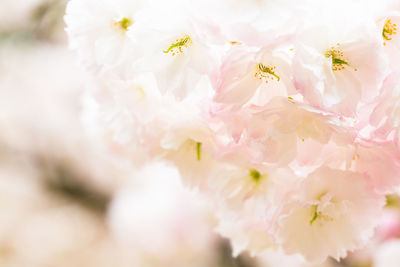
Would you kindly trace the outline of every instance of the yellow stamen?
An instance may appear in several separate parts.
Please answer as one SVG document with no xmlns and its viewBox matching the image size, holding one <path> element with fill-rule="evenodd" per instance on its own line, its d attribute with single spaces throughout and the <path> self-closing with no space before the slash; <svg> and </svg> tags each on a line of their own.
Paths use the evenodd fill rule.
<svg viewBox="0 0 400 267">
<path fill-rule="evenodd" d="M 359 160 L 360 159 L 360 155 L 357 153 L 355 153 L 352 159 L 355 160 Z"/>
<path fill-rule="evenodd" d="M 263 176 L 262 176 L 260 172 L 255 169 L 250 169 L 249 172 L 249 174 L 253 181 L 256 182 L 260 181 Z"/>
<path fill-rule="evenodd" d="M 229 44 L 234 45 L 242 45 L 242 43 L 241 42 L 233 41 L 228 41 Z"/>
<path fill-rule="evenodd" d="M 310 225 L 311 225 L 315 222 L 318 217 L 318 213 L 317 208 L 318 210 L 318 205 L 312 205 L 311 210 L 312 217 L 310 221 Z"/>
<path fill-rule="evenodd" d="M 328 215 L 323 213 L 322 211 L 318 211 L 318 205 L 312 205 L 311 208 L 311 214 L 310 225 L 312 225 L 315 221 L 319 220 L 320 225 L 321 224 L 324 222 L 331 222 L 335 220 L 336 219 Z"/>
<path fill-rule="evenodd" d="M 201 142 L 196 142 L 196 150 L 197 160 L 199 161 L 201 160 L 202 144 Z"/>
<path fill-rule="evenodd" d="M 183 48 L 187 48 L 192 44 L 192 40 L 191 39 L 188 35 L 183 35 L 185 36 L 180 39 L 177 39 L 175 43 L 171 44 L 167 50 L 163 51 L 165 53 L 172 53 L 173 56 L 177 55 L 175 54 L 183 53 Z"/>
<path fill-rule="evenodd" d="M 276 67 L 274 66 L 265 66 L 264 64 L 260 63 L 256 65 L 256 72 L 254 76 L 259 79 L 262 80 L 264 80 L 267 84 L 269 80 L 272 80 L 272 82 L 275 78 L 278 82 L 280 81 L 280 77 L 276 74 Z"/>
<path fill-rule="evenodd" d="M 392 35 L 395 35 L 397 32 L 397 25 L 393 23 L 392 23 L 390 19 L 387 19 L 384 25 L 382 32 L 382 36 L 386 41 L 392 40 Z M 386 42 L 384 42 L 384 45 L 386 45 Z"/>
<path fill-rule="evenodd" d="M 125 17 L 118 21 L 114 21 L 113 24 L 113 26 L 125 32 L 129 29 L 128 28 L 135 22 L 132 19 Z"/>
<path fill-rule="evenodd" d="M 343 53 L 339 46 L 341 45 L 338 42 L 336 47 L 332 46 L 331 49 L 326 51 L 324 55 L 325 55 L 326 58 L 331 58 L 332 62 L 332 70 L 335 71 L 339 71 L 344 69 L 346 65 L 347 66 L 351 66 L 349 62 L 345 58 Z M 358 69 L 354 68 L 355 71 L 358 71 L 356 70 Z"/>
</svg>

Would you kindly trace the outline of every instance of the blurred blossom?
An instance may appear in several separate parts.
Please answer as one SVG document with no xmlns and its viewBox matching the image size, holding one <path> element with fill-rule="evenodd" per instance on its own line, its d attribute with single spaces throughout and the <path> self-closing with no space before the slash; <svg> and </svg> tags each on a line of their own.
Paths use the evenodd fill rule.
<svg viewBox="0 0 400 267">
<path fill-rule="evenodd" d="M 85 136 L 80 120 L 80 101 L 82 90 L 84 86 L 83 76 L 71 54 L 64 46 L 53 46 L 46 44 L 36 44 L 27 48 L 6 48 L 1 51 L 0 57 L 7 60 L 0 60 L 0 69 L 4 75 L 0 77 L 0 99 L 0 124 L 2 140 L 11 150 L 31 156 L 40 167 L 45 168 L 47 161 L 60 162 L 65 165 L 73 167 L 77 173 L 75 178 L 81 179 L 81 183 L 90 183 L 101 191 L 111 193 L 123 178 L 124 168 L 122 163 L 118 163 L 93 139 Z"/>
<path fill-rule="evenodd" d="M 123 245 L 128 247 L 133 251 L 147 253 L 153 257 L 166 262 L 174 263 L 174 266 L 188 266 L 191 261 L 196 258 L 196 254 L 202 255 L 211 254 L 203 259 L 198 259 L 189 266 L 202 266 L 207 265 L 215 252 L 209 249 L 216 246 L 216 240 L 211 228 L 215 222 L 206 204 L 193 193 L 186 191 L 180 183 L 177 171 L 173 168 L 161 163 L 151 163 L 135 173 L 132 177 L 115 195 L 109 210 L 109 220 L 111 228 L 116 237 Z"/>
<path fill-rule="evenodd" d="M 377 250 L 375 254 L 373 263 L 373 267 L 395 267 L 399 266 L 400 260 L 400 239 L 394 239 L 392 240 L 387 242 L 381 245 Z"/>
<path fill-rule="evenodd" d="M 385 241 L 394 238 L 399 238 L 400 236 L 400 214 L 399 210 L 391 208 L 386 208 L 388 209 L 385 209 L 379 225 L 376 230 L 376 235 L 379 240 L 384 242 Z"/>
<path fill-rule="evenodd" d="M 102 133 L 94 127 L 83 127 L 81 113 L 82 93 L 85 86 L 85 75 L 77 65 L 74 58 L 63 43 L 59 44 L 24 39 L 15 41 L 12 47 L 7 40 L 0 40 L 0 205 L 2 213 L 0 223 L 0 265 L 13 267 L 72 266 L 90 267 L 125 266 L 201 266 L 256 266 L 255 261 L 245 256 L 233 259 L 228 243 L 211 230 L 215 220 L 208 210 L 207 204 L 194 193 L 184 190 L 180 183 L 179 175 L 173 168 L 155 163 L 139 171 L 120 156 L 124 154 L 122 148 L 104 146 Z M 17 26 L 28 27 L 29 18 L 25 22 Z M 32 10 L 25 6 L 27 14 Z"/>
</svg>

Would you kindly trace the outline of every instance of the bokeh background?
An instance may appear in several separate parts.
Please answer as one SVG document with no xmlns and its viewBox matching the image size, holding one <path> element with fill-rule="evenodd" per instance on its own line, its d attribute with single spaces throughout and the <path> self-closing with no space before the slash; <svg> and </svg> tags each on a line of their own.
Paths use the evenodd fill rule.
<svg viewBox="0 0 400 267">
<path fill-rule="evenodd" d="M 172 168 L 161 163 L 154 163 L 138 171 L 126 160 L 104 147 L 100 139 L 86 131 L 82 121 L 82 112 L 86 75 L 77 63 L 76 56 L 69 50 L 63 19 L 67 0 L 0 0 L 0 266 L 13 267 L 45 267 L 49 266 L 100 267 L 194 266 L 221 267 L 323 267 L 383 267 L 400 266 L 400 217 L 398 196 L 389 196 L 387 209 L 374 239 L 366 249 L 353 253 L 340 263 L 330 259 L 322 265 L 307 265 L 295 256 L 286 257 L 278 251 L 271 250 L 254 259 L 245 253 L 236 258 L 232 257 L 229 242 L 215 233 L 213 229 L 216 223 L 211 207 L 197 193 L 185 190 L 180 183 L 178 173 Z"/>
</svg>

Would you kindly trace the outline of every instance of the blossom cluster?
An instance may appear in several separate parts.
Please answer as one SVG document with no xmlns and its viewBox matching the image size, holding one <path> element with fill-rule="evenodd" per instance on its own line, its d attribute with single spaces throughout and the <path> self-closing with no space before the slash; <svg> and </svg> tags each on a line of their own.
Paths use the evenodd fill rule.
<svg viewBox="0 0 400 267">
<path fill-rule="evenodd" d="M 69 0 L 65 18 L 70 47 L 77 52 L 81 65 L 90 73 L 83 121 L 92 128 L 103 131 L 105 141 L 110 143 L 111 148 L 125 155 L 134 163 L 141 165 L 152 159 L 167 161 L 178 169 L 185 185 L 201 191 L 213 204 L 218 221 L 217 232 L 231 240 L 235 256 L 245 250 L 256 255 L 270 248 L 280 248 L 287 254 L 301 254 L 308 262 L 323 262 L 327 257 L 342 258 L 348 253 L 365 245 L 372 236 L 385 204 L 385 195 L 395 192 L 400 183 L 400 37 L 400 2 L 395 0 L 373 1 L 350 1 L 240 0 L 200 1 L 178 0 Z"/>
</svg>

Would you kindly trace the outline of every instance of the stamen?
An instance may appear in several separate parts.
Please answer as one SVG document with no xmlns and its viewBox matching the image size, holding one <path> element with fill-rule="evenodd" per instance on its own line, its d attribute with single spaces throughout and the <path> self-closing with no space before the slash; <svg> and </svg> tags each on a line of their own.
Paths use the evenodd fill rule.
<svg viewBox="0 0 400 267">
<path fill-rule="evenodd" d="M 254 76 L 259 79 L 262 80 L 264 80 L 267 84 L 269 80 L 274 80 L 275 78 L 278 82 L 280 81 L 280 77 L 277 75 L 275 69 L 277 68 L 274 66 L 265 66 L 264 64 L 260 63 L 256 65 L 256 72 Z"/>
<path fill-rule="evenodd" d="M 392 40 L 392 35 L 395 35 L 397 32 L 397 25 L 393 23 L 392 23 L 390 19 L 387 19 L 385 23 L 382 31 L 382 35 L 383 39 L 387 41 Z M 386 42 L 384 42 L 384 45 L 386 45 Z"/>
<path fill-rule="evenodd" d="M 201 142 L 196 142 L 196 150 L 197 160 L 199 161 L 201 160 L 202 144 Z"/>
<path fill-rule="evenodd" d="M 132 19 L 125 17 L 118 21 L 114 21 L 113 24 L 113 26 L 125 32 L 129 29 L 128 28 L 135 22 Z"/>
<path fill-rule="evenodd" d="M 312 217 L 310 221 L 310 225 L 311 225 L 316 221 L 318 217 L 318 213 L 317 208 L 318 210 L 318 205 L 312 205 L 311 210 Z"/>
<path fill-rule="evenodd" d="M 351 66 L 347 60 L 348 59 L 345 59 L 344 55 L 341 49 L 339 48 L 340 44 L 338 43 L 336 47 L 334 46 L 331 47 L 331 49 L 325 52 L 325 57 L 327 58 L 331 58 L 332 62 L 332 70 L 335 71 L 339 71 L 344 69 L 346 65 L 347 66 Z M 358 71 L 356 70 L 358 69 L 354 68 L 355 71 Z"/>
<path fill-rule="evenodd" d="M 183 47 L 188 48 L 189 45 L 192 44 L 192 40 L 191 39 L 188 35 L 183 35 L 185 36 L 180 39 L 177 39 L 175 43 L 171 44 L 169 48 L 166 50 L 162 52 L 167 53 L 172 53 L 173 56 L 177 55 L 175 54 L 183 53 Z"/>
<path fill-rule="evenodd" d="M 360 155 L 357 153 L 355 153 L 352 159 L 353 160 L 359 160 L 360 159 Z"/>
<path fill-rule="evenodd" d="M 251 178 L 256 182 L 258 182 L 262 177 L 262 176 L 259 171 L 258 171 L 255 169 L 250 169 L 249 173 Z"/>
<path fill-rule="evenodd" d="M 226 41 L 233 46 L 236 45 L 242 45 L 242 43 L 237 41 Z"/>
<path fill-rule="evenodd" d="M 320 222 L 321 223 L 322 223 L 321 220 L 325 222 L 329 222 L 334 221 L 334 218 L 328 215 L 323 213 L 322 211 L 318 211 L 318 205 L 316 204 L 311 206 L 311 216 L 312 216 L 310 221 L 310 225 L 312 225 L 318 218 Z"/>
</svg>

